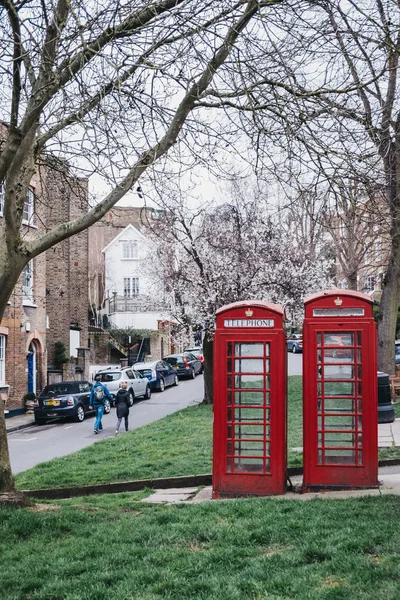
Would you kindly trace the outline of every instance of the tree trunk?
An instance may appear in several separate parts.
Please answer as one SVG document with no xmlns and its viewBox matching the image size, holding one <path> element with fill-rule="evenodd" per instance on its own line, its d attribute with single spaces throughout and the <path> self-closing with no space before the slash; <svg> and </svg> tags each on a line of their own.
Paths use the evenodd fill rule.
<svg viewBox="0 0 400 600">
<path fill-rule="evenodd" d="M 207 331 L 203 344 L 203 349 L 205 361 L 204 376 L 204 395 L 203 404 L 213 404 L 213 339 L 210 333 Z"/>
<path fill-rule="evenodd" d="M 391 216 L 391 251 L 389 261 L 384 280 L 378 322 L 378 369 L 391 375 L 395 375 L 395 362 L 394 341 L 396 337 L 396 331 L 397 317 L 400 298 L 400 225 L 399 221 L 400 215 L 400 179 L 398 182 L 398 173 L 400 176 L 400 137 L 397 138 L 396 148 L 392 146 L 391 151 L 388 155 L 385 163 L 386 179 L 387 183 Z"/>
<path fill-rule="evenodd" d="M 0 406 L 0 508 L 2 503 L 22 507 L 33 506 L 33 503 L 25 496 L 16 490 L 10 464 L 9 452 L 8 447 L 4 411 L 2 406 Z"/>
</svg>

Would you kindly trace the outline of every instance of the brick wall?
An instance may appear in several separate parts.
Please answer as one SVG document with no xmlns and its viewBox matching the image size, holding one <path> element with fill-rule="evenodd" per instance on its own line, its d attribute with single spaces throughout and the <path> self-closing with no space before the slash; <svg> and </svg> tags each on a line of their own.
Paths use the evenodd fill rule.
<svg viewBox="0 0 400 600">
<path fill-rule="evenodd" d="M 28 351 L 33 343 L 37 364 L 36 391 L 40 391 L 47 382 L 47 367 L 54 367 L 54 342 L 63 341 L 69 353 L 71 323 L 80 330 L 80 345 L 83 349 L 88 346 L 88 289 L 87 285 L 88 265 L 88 232 L 84 231 L 33 259 L 33 302 L 29 305 L 22 299 L 22 276 L 16 285 L 0 325 L 6 333 L 5 375 L 6 385 L 1 388 L 8 393 L 7 409 L 11 411 L 24 409 L 23 397 L 28 392 Z M 31 239 L 41 235 L 44 231 L 60 223 L 68 221 L 88 210 L 87 181 L 73 177 L 65 164 L 46 157 L 46 163 L 38 168 L 31 182 L 35 197 L 35 213 L 33 219 L 23 232 L 26 239 Z M 75 378 L 89 378 L 88 360 L 76 360 L 88 371 L 84 373 L 75 371 L 75 361 L 64 365 L 64 376 Z M 0 121 L 0 140 L 6 136 L 6 127 Z"/>
<path fill-rule="evenodd" d="M 63 342 L 67 350 L 67 355 L 71 356 L 70 341 L 70 329 L 71 325 L 80 331 L 80 347 L 88 347 L 88 287 L 87 283 L 88 267 L 88 232 L 86 230 L 68 239 L 62 241 L 47 252 L 46 257 L 47 278 L 46 282 L 47 298 L 47 313 L 49 318 L 48 341 L 48 359 L 49 367 L 56 367 L 54 359 L 54 344 L 58 341 Z M 68 172 L 60 172 L 55 169 L 47 168 L 44 194 L 48 207 L 46 222 L 48 226 L 52 227 L 62 222 L 67 222 L 87 211 L 87 181 L 71 177 Z M 87 372 L 81 378 L 89 377 Z M 70 373 L 70 368 L 64 367 Z"/>
</svg>

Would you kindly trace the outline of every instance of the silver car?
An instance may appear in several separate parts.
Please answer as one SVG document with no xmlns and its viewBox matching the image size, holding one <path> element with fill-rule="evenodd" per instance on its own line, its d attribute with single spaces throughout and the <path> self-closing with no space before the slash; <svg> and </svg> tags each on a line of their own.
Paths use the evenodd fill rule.
<svg viewBox="0 0 400 600">
<path fill-rule="evenodd" d="M 135 398 L 142 397 L 148 400 L 151 396 L 151 389 L 149 380 L 137 371 L 130 367 L 118 369 L 113 368 L 100 370 L 96 374 L 96 376 L 100 376 L 100 380 L 108 389 L 111 395 L 115 397 L 120 387 L 120 383 L 123 381 L 127 381 L 127 389 L 130 394 L 130 405 L 132 406 Z"/>
</svg>

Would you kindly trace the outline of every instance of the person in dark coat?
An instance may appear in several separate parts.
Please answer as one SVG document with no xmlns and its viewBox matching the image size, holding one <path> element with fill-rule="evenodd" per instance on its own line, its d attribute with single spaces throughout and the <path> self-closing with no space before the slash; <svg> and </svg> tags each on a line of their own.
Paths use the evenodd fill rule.
<svg viewBox="0 0 400 600">
<path fill-rule="evenodd" d="M 129 426 L 128 422 L 130 401 L 130 395 L 127 389 L 127 381 L 122 381 L 119 389 L 116 395 L 114 403 L 116 407 L 117 415 L 117 423 L 116 428 L 115 435 L 118 435 L 120 426 L 123 418 L 125 419 L 125 430 L 128 431 Z"/>
</svg>

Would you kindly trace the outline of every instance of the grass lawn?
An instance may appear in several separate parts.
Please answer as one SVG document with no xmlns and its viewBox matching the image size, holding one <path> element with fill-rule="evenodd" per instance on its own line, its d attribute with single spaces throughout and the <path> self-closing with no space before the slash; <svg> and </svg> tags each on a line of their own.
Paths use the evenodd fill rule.
<svg viewBox="0 0 400 600">
<path fill-rule="evenodd" d="M 42 463 L 31 469 L 15 476 L 18 489 L 35 489 L 142 479 L 210 473 L 212 466 L 212 407 L 200 405 L 188 408 L 158 421 L 114 438 L 104 440 L 73 454 Z M 302 446 L 302 377 L 293 376 L 289 379 L 288 398 L 288 466 L 302 466 L 302 453 L 291 450 Z M 390 448 L 379 453 L 382 458 L 400 457 L 400 448 Z"/>
<path fill-rule="evenodd" d="M 4 509 L 0 511 L 1 600 L 290 600 L 398 600 L 400 596 L 400 497 L 388 496 L 341 500 L 323 500 L 301 501 L 252 498 L 192 505 L 154 506 L 136 502 L 137 494 L 121 494 L 72 499 L 50 504 L 51 510 Z"/>
</svg>

